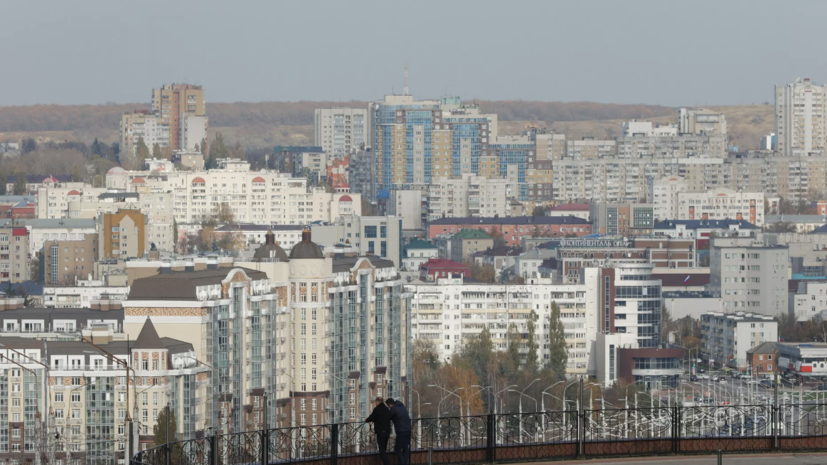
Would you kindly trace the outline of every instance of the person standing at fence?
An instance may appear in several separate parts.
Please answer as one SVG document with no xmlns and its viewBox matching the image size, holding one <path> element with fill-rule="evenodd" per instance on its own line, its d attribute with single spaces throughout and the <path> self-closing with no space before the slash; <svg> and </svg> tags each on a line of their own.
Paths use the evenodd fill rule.
<svg viewBox="0 0 827 465">
<path fill-rule="evenodd" d="M 408 465 L 410 453 L 411 431 L 411 421 L 407 409 L 400 401 L 396 401 L 389 397 L 386 402 L 390 410 L 390 418 L 393 423 L 396 434 L 394 450 L 398 459 L 399 465 Z"/>
<path fill-rule="evenodd" d="M 382 397 L 376 397 L 376 405 L 370 416 L 365 419 L 365 423 L 373 423 L 375 433 L 378 447 L 379 455 L 383 465 L 390 465 L 390 461 L 387 452 L 387 446 L 390 436 L 391 413 L 389 407 L 385 405 Z"/>
</svg>

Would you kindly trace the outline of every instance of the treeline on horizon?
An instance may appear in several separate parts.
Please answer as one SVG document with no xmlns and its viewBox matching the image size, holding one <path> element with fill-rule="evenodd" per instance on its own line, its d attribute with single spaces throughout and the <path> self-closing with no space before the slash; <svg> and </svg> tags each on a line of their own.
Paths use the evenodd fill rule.
<svg viewBox="0 0 827 465">
<path fill-rule="evenodd" d="M 0 132 L 79 131 L 117 131 L 122 113 L 149 109 L 149 104 L 134 104 L 0 106 Z M 477 103 L 484 112 L 497 114 L 500 121 L 538 121 L 550 124 L 556 121 L 579 121 L 625 119 L 643 119 L 670 115 L 675 110 L 666 106 L 635 104 L 606 104 L 590 102 L 550 102 L 511 100 L 496 101 L 470 100 L 465 103 Z M 314 109 L 338 107 L 367 108 L 369 102 L 357 101 L 340 102 L 324 101 L 299 101 L 295 102 L 225 103 L 207 103 L 211 127 L 233 127 L 271 125 L 313 125 Z"/>
</svg>

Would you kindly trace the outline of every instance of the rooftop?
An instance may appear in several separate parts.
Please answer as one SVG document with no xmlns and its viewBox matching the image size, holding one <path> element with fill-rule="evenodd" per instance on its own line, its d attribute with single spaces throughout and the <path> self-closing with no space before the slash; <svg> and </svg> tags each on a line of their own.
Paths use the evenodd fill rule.
<svg viewBox="0 0 827 465">
<path fill-rule="evenodd" d="M 408 249 L 437 249 L 437 247 L 433 245 L 430 241 L 426 241 L 421 239 L 417 239 L 403 248 Z"/>
<path fill-rule="evenodd" d="M 549 208 L 548 211 L 589 211 L 589 203 L 571 203 L 569 204 L 562 204 L 555 207 Z"/>
<path fill-rule="evenodd" d="M 703 229 L 729 229 L 734 226 L 744 229 L 760 229 L 759 227 L 745 220 L 723 219 L 725 220 L 666 220 L 659 222 L 654 226 L 653 230 L 665 230 L 669 229 L 674 230 L 680 225 L 690 230 Z"/>
<path fill-rule="evenodd" d="M 768 341 L 769 342 L 764 342 L 746 351 L 749 354 L 755 354 L 753 353 L 762 354 L 771 354 L 775 353 L 777 347 L 777 343 Z"/>
<path fill-rule="evenodd" d="M 677 274 L 669 273 L 663 274 L 653 273 L 651 276 L 652 279 L 661 279 L 663 287 L 681 287 L 683 286 L 690 287 L 704 286 L 710 283 L 710 275 L 707 273 L 685 274 Z"/>
<path fill-rule="evenodd" d="M 277 231 L 301 231 L 306 227 L 302 225 L 280 225 L 276 224 L 272 225 L 256 224 L 240 223 L 242 224 L 226 224 L 216 229 L 216 231 L 221 232 L 248 231 L 259 231 L 266 232 L 270 230 Z"/>
<path fill-rule="evenodd" d="M 201 286 L 218 285 L 229 275 L 232 270 L 239 269 L 243 271 L 253 280 L 261 280 L 268 279 L 265 272 L 240 267 L 210 269 L 195 271 L 172 271 L 149 277 L 137 279 L 132 284 L 128 299 L 133 300 L 198 300 L 196 293 L 196 288 Z"/>
<path fill-rule="evenodd" d="M 30 226 L 34 228 L 96 228 L 96 219 L 79 219 L 75 218 L 73 219 L 0 219 L 0 227 L 5 227 L 14 221 L 14 225 L 21 226 Z"/>
<path fill-rule="evenodd" d="M 536 224 L 543 225 L 569 224 L 578 225 L 590 225 L 590 222 L 584 219 L 571 216 L 524 216 L 522 217 L 460 217 L 440 218 L 430 223 L 432 225 L 468 225 L 472 224 L 491 225 L 532 225 Z"/>
<path fill-rule="evenodd" d="M 823 223 L 827 222 L 827 216 L 823 215 L 808 215 L 804 214 L 798 215 L 788 215 L 765 215 L 765 223 L 770 224 L 779 222 L 798 223 Z"/>
<path fill-rule="evenodd" d="M 426 262 L 420 265 L 420 269 L 449 269 L 453 270 L 458 269 L 469 269 L 468 265 L 461 263 L 456 262 L 448 259 L 436 258 L 431 258 Z"/>
<path fill-rule="evenodd" d="M 395 267 L 394 261 L 375 256 L 359 256 L 335 258 L 333 260 L 333 273 L 346 272 L 351 271 L 360 259 L 367 259 L 376 268 L 391 268 Z"/>
<path fill-rule="evenodd" d="M 463 240 L 472 239 L 491 239 L 490 235 L 483 231 L 475 229 L 464 229 L 460 231 L 453 236 L 454 239 L 459 239 Z"/>
</svg>

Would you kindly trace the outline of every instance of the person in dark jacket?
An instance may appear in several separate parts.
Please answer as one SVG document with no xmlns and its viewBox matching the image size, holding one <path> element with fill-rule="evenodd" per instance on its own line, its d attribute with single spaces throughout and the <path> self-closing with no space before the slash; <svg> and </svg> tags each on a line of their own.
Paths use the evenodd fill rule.
<svg viewBox="0 0 827 465">
<path fill-rule="evenodd" d="M 376 397 L 376 405 L 370 416 L 365 419 L 365 423 L 373 423 L 375 433 L 380 457 L 383 465 L 390 465 L 390 461 L 387 452 L 387 446 L 390 436 L 391 415 L 390 410 L 385 404 L 382 397 Z"/>
<path fill-rule="evenodd" d="M 396 437 L 394 448 L 395 453 L 398 459 L 399 465 L 408 465 L 409 461 L 410 452 L 411 430 L 412 432 L 411 421 L 408 412 L 402 402 L 389 398 L 386 402 L 390 410 L 390 418 L 394 426 Z"/>
</svg>

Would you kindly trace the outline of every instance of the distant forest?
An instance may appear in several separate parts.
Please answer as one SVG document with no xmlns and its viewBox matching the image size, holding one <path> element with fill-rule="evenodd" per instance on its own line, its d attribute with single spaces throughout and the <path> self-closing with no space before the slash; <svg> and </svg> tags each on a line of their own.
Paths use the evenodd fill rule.
<svg viewBox="0 0 827 465">
<path fill-rule="evenodd" d="M 117 131 L 122 113 L 149 108 L 149 104 L 110 104 L 106 105 L 44 105 L 0 107 L 0 132 L 81 131 Z M 671 115 L 674 109 L 655 105 L 636 105 L 604 104 L 588 102 L 490 101 L 480 100 L 467 103 L 478 103 L 485 113 L 497 113 L 499 121 L 542 121 L 550 125 L 554 122 L 643 118 L 651 118 Z M 207 103 L 211 127 L 236 127 L 270 125 L 275 126 L 312 125 L 314 108 L 342 107 L 367 108 L 369 102 L 352 101 L 348 102 L 324 102 L 300 101 L 296 102 L 228 103 Z"/>
</svg>

